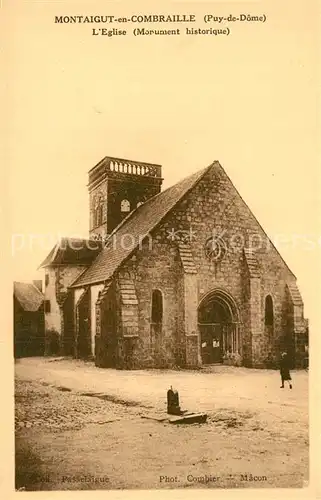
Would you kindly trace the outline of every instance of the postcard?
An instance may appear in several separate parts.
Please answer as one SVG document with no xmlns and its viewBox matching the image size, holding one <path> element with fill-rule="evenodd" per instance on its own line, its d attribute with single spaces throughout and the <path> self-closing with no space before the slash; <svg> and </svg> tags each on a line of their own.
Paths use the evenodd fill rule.
<svg viewBox="0 0 321 500">
<path fill-rule="evenodd" d="M 12 333 L 6 329 L 5 340 L 10 346 L 8 379 L 14 380 L 14 426 L 5 433 L 14 440 L 13 494 L 40 492 L 45 496 L 54 491 L 69 496 L 82 490 L 112 495 L 203 495 L 317 497 L 317 364 L 319 320 L 320 190 L 317 151 L 319 136 L 316 111 L 319 80 L 317 5 L 316 1 L 181 1 L 149 2 L 69 0 L 61 1 L 3 1 L 8 78 L 6 106 L 10 109 L 3 134 L 8 148 L 8 187 L 4 196 L 10 229 L 12 270 L 10 300 Z"/>
</svg>

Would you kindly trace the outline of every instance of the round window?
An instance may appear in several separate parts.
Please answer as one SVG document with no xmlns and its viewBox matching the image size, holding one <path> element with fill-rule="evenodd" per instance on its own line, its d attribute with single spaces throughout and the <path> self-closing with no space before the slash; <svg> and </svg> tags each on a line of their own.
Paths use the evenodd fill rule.
<svg viewBox="0 0 321 500">
<path fill-rule="evenodd" d="M 208 239 L 205 244 L 205 253 L 207 258 L 211 260 L 219 260 L 223 259 L 226 254 L 227 250 L 227 247 L 225 241 L 219 236 L 215 236 Z"/>
</svg>

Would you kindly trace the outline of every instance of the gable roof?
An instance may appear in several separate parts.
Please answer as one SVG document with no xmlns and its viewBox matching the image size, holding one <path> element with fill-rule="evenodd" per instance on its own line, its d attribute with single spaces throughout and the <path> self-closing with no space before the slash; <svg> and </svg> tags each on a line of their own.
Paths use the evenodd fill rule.
<svg viewBox="0 0 321 500">
<path fill-rule="evenodd" d="M 65 237 L 60 240 L 53 248 L 39 267 L 41 268 L 50 266 L 65 265 L 69 264 L 78 265 L 90 265 L 98 254 L 102 249 L 102 242 L 77 238 L 67 238 Z"/>
<path fill-rule="evenodd" d="M 221 172 L 225 175 L 238 197 L 245 206 L 256 223 L 270 242 L 272 247 L 292 276 L 296 279 L 293 273 L 248 206 L 218 161 L 214 161 L 211 165 L 187 177 L 151 198 L 133 211 L 115 228 L 108 238 L 105 246 L 90 266 L 71 284 L 71 288 L 81 287 L 97 283 L 101 283 L 111 278 L 114 273 L 117 269 L 131 254 L 142 241 L 144 237 L 148 235 L 176 205 L 205 175 L 212 168 L 219 168 Z M 123 248 L 126 246 L 121 244 L 126 235 L 130 237 L 129 248 Z M 251 268 L 252 273 L 255 270 Z"/>
<path fill-rule="evenodd" d="M 18 301 L 23 309 L 26 311 L 34 312 L 38 310 L 43 302 L 44 296 L 33 283 L 14 282 L 14 296 Z"/>
<path fill-rule="evenodd" d="M 104 248 L 90 267 L 81 274 L 70 287 L 78 287 L 102 282 L 110 278 L 123 261 L 132 253 L 145 236 L 149 234 L 181 199 L 202 178 L 212 165 L 211 165 L 185 178 L 173 186 L 170 187 L 151 198 L 128 215 L 111 234 L 108 239 Z M 127 237 L 124 235 L 130 235 L 130 243 L 121 244 L 122 238 Z M 124 248 L 127 244 L 130 248 Z"/>
</svg>

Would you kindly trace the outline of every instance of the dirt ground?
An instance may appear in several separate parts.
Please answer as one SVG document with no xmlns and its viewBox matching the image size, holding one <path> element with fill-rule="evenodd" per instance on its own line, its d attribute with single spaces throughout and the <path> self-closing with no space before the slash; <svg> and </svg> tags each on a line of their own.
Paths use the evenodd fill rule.
<svg viewBox="0 0 321 500">
<path fill-rule="evenodd" d="M 97 369 L 92 363 L 63 359 L 29 358 L 16 362 L 15 420 L 16 432 L 16 490 L 43 490 L 189 488 L 277 487 L 282 488 L 308 486 L 308 373 L 304 371 L 293 372 L 293 389 L 280 389 L 279 372 L 271 370 L 257 370 L 220 366 L 208 367 L 199 371 L 124 371 Z M 181 406 L 192 411 L 205 411 L 208 415 L 207 424 L 180 425 L 154 420 L 155 416 L 166 415 L 166 391 L 170 385 L 179 390 Z"/>
</svg>

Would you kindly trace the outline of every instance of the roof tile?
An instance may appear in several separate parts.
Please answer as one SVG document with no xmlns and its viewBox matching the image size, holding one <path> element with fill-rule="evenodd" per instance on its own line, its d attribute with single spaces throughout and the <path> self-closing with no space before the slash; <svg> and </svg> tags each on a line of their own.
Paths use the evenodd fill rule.
<svg viewBox="0 0 321 500">
<path fill-rule="evenodd" d="M 44 296 L 33 283 L 14 282 L 14 295 L 24 310 L 30 312 L 34 312 L 38 310 L 42 304 L 44 299 Z"/>
</svg>

